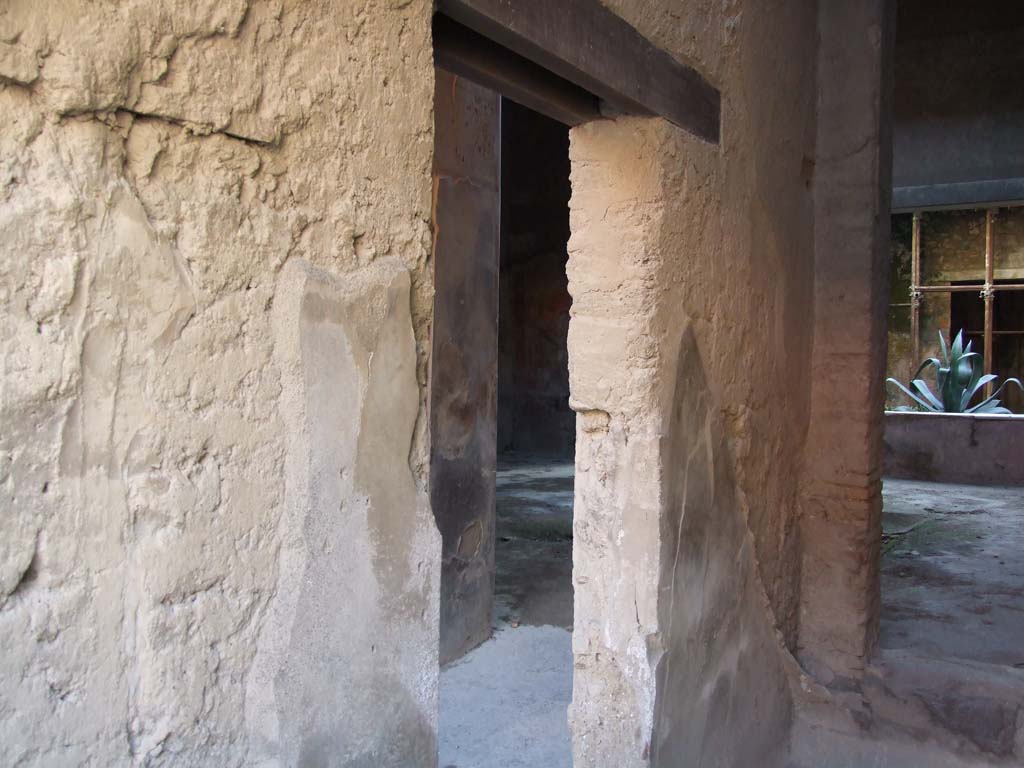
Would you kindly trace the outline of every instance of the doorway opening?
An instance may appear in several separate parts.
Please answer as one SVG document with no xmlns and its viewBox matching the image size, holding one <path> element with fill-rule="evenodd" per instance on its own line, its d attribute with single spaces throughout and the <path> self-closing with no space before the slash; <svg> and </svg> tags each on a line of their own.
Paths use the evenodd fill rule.
<svg viewBox="0 0 1024 768">
<path fill-rule="evenodd" d="M 447 127 L 463 145 L 452 147 L 446 161 L 461 167 L 437 174 L 434 357 L 432 500 L 447 545 L 442 584 L 442 660 L 439 738 L 441 767 L 571 766 L 571 743 L 567 718 L 572 688 L 572 528 L 575 415 L 570 409 L 567 340 L 570 303 L 566 273 L 570 194 L 567 126 L 466 81 L 439 71 L 438 145 L 448 142 Z M 497 168 L 497 183 L 492 187 L 488 170 Z"/>
<path fill-rule="evenodd" d="M 568 129 L 563 125 L 505 99 L 502 110 L 502 195 L 497 438 L 498 446 L 495 622 L 572 629 L 571 551 L 575 415 L 568 406 L 569 392 L 567 339 L 570 303 L 566 276 L 569 187 Z"/>
<path fill-rule="evenodd" d="M 602 686 L 595 664 L 610 663 L 633 685 L 648 686 L 653 662 L 637 664 L 633 639 L 658 625 L 654 610 L 642 628 L 630 610 L 608 653 L 580 651 L 574 659 L 571 639 L 585 635 L 586 646 L 601 646 L 604 640 L 574 630 L 618 623 L 619 613 L 597 595 L 601 573 L 572 582 L 570 556 L 593 567 L 597 561 L 572 545 L 573 515 L 588 533 L 611 523 L 588 519 L 595 493 L 571 493 L 578 479 L 602 494 L 605 477 L 588 464 L 573 478 L 573 436 L 619 438 L 643 414 L 581 406 L 579 434 L 568 405 L 566 333 L 569 302 L 566 277 L 569 191 L 568 125 L 587 133 L 620 125 L 595 150 L 618 178 L 615 195 L 628 198 L 629 205 L 608 204 L 606 181 L 596 172 L 591 181 L 600 192 L 574 211 L 581 233 L 608 230 L 599 242 L 616 244 L 622 234 L 612 220 L 633 231 L 656 227 L 647 217 L 627 215 L 650 201 L 646 193 L 660 187 L 661 171 L 636 129 L 672 124 L 707 142 L 718 144 L 722 96 L 715 87 L 596 0 L 579 3 L 479 3 L 474 0 L 439 0 L 433 22 L 434 60 L 439 72 L 435 98 L 434 207 L 434 307 L 430 372 L 431 506 L 441 534 L 440 629 L 441 688 L 439 737 L 441 765 L 571 765 L 571 750 L 592 749 L 589 734 L 627 707 L 618 754 L 632 754 L 651 742 L 653 695 L 625 702 L 615 686 Z M 629 311 L 616 301 L 612 311 L 629 313 L 621 319 L 602 317 L 600 296 L 617 294 L 617 285 L 576 293 L 576 278 L 590 274 L 579 269 L 573 245 L 573 295 L 592 299 L 589 325 L 574 307 L 573 390 L 592 396 L 611 388 L 607 377 L 628 371 L 630 341 L 649 327 L 651 301 Z M 658 539 L 640 534 L 625 560 L 656 562 Z M 634 594 L 656 590 L 623 561 Z M 608 331 L 609 347 L 576 339 L 603 330 Z M 639 278 L 631 298 L 647 297 L 655 285 Z M 629 277 L 651 272 L 652 260 L 639 259 Z M 586 606 L 574 618 L 573 586 Z M 560 234 L 550 247 L 536 239 L 543 232 Z M 547 211 L 558 209 L 559 222 L 547 227 Z M 510 102 L 535 110 L 555 124 L 520 110 Z M 527 336 L 508 347 L 509 331 Z M 604 500 L 619 515 L 618 497 Z M 616 257 L 601 250 L 585 259 Z M 558 135 L 558 151 L 543 137 Z M 614 283 L 614 269 L 597 271 Z M 572 163 L 575 175 L 592 164 Z M 570 698 L 575 742 L 568 726 Z M 499 313 L 503 317 L 499 360 Z"/>
</svg>

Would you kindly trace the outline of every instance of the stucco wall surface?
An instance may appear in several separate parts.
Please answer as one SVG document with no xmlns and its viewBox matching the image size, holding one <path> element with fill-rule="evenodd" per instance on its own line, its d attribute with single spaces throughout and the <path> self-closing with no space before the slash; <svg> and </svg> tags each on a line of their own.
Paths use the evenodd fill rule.
<svg viewBox="0 0 1024 768">
<path fill-rule="evenodd" d="M 0 8 L 0 319 L 2 382 L 0 405 L 0 763 L 7 765 L 322 765 L 325 754 L 344 765 L 430 765 L 434 758 L 439 543 L 425 494 L 427 455 L 425 403 L 431 281 L 428 267 L 433 73 L 429 37 L 430 2 L 322 2 L 14 2 Z"/>
<path fill-rule="evenodd" d="M 705 145 L 659 119 L 626 118 L 589 124 L 571 132 L 572 184 L 569 286 L 573 301 L 569 335 L 571 402 L 578 414 L 574 559 L 576 671 L 571 712 L 576 765 L 770 765 L 783 763 L 791 711 L 790 683 L 800 677 L 789 651 L 795 643 L 799 580 L 797 495 L 809 396 L 810 313 L 813 299 L 813 202 L 816 10 L 803 3 L 691 3 L 682 14 L 662 3 L 620 2 L 609 4 L 655 42 L 703 72 L 723 92 L 722 145 Z"/>
</svg>

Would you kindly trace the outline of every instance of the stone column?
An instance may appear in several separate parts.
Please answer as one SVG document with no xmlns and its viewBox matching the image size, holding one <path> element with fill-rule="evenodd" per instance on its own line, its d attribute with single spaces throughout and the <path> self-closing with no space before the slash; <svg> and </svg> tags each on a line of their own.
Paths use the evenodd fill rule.
<svg viewBox="0 0 1024 768">
<path fill-rule="evenodd" d="M 844 3 L 821 2 L 819 8 L 818 104 L 817 155 L 814 181 L 815 229 L 815 312 L 812 363 L 812 399 L 802 500 L 802 583 L 798 656 L 805 668 L 826 684 L 844 686 L 856 683 L 876 640 L 880 602 L 879 569 L 884 383 L 886 345 L 891 167 L 890 67 L 893 25 L 891 4 L 885 0 L 858 0 Z"/>
<path fill-rule="evenodd" d="M 496 93 L 437 69 L 435 107 L 434 207 L 433 211 L 435 288 L 430 401 L 431 425 L 431 502 L 443 544 L 441 595 L 441 663 L 449 662 L 490 637 L 494 574 L 496 427 L 497 423 L 498 285 L 500 198 L 500 98 Z"/>
</svg>

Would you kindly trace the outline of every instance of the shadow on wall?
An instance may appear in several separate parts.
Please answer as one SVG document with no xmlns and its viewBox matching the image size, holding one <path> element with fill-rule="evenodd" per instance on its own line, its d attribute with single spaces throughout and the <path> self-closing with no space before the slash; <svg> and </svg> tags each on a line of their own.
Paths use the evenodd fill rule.
<svg viewBox="0 0 1024 768">
<path fill-rule="evenodd" d="M 714 408 L 703 362 L 691 324 L 681 335 L 663 445 L 665 496 L 662 512 L 662 541 L 659 610 L 663 644 L 658 661 L 652 766 L 691 765 L 772 765 L 781 763 L 792 718 L 792 702 L 781 649 L 774 630 L 769 606 L 756 574 L 752 541 L 736 497 L 734 465 L 718 410 Z M 775 692 L 760 696 L 750 694 L 757 691 Z"/>
</svg>

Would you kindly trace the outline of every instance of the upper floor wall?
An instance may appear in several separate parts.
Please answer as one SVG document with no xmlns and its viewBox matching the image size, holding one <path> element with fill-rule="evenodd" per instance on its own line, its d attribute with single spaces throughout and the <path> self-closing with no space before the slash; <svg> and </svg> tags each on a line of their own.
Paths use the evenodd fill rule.
<svg viewBox="0 0 1024 768">
<path fill-rule="evenodd" d="M 1024 8 L 1018 3 L 1002 1 L 982 3 L 968 9 L 957 4 L 937 4 L 921 0 L 902 0 L 899 4 L 895 66 L 893 184 L 897 191 L 893 206 L 900 209 L 925 205 L 1006 202 L 1024 196 L 1024 44 Z M 903 188 L 957 184 L 932 192 L 930 197 L 904 192 Z"/>
</svg>

